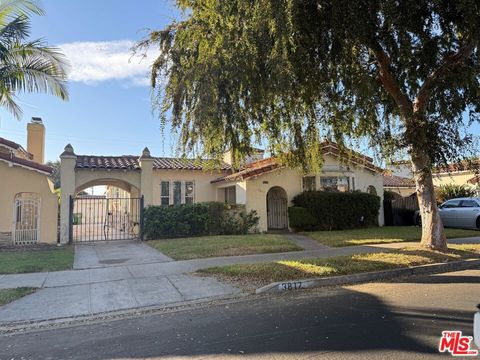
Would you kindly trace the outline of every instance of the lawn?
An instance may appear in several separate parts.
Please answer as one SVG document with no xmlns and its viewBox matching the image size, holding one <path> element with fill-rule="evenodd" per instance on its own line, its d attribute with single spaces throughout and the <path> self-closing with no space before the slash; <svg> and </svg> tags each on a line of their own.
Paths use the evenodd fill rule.
<svg viewBox="0 0 480 360">
<path fill-rule="evenodd" d="M 211 257 L 227 256 L 294 251 L 302 250 L 303 249 L 290 241 L 284 235 L 270 234 L 250 234 L 246 235 L 232 235 L 210 236 L 172 239 L 158 240 L 151 240 L 147 242 L 152 247 L 177 260 L 182 260 Z"/>
<path fill-rule="evenodd" d="M 421 228 L 414 226 L 386 226 L 384 227 L 375 227 L 362 229 L 327 231 L 322 231 L 304 232 L 303 234 L 325 245 L 333 247 L 339 247 L 360 245 L 386 243 L 413 241 L 419 241 L 421 237 Z M 456 238 L 480 236 L 480 231 L 472 230 L 449 228 L 445 229 L 447 238 Z"/>
<path fill-rule="evenodd" d="M 18 288 L 10 289 L 0 289 L 0 306 L 4 305 L 32 293 L 36 290 L 36 288 L 22 287 Z"/>
<path fill-rule="evenodd" d="M 306 259 L 297 261 L 280 261 L 268 263 L 252 264 L 240 264 L 216 267 L 199 270 L 198 272 L 203 274 L 216 275 L 225 280 L 229 280 L 240 285 L 253 284 L 257 286 L 264 285 L 272 282 L 319 277 L 326 277 L 400 268 L 472 258 L 480 258 L 480 245 L 451 245 L 449 253 L 430 251 L 417 247 L 411 247 L 379 253 L 359 254 L 338 257 Z"/>
<path fill-rule="evenodd" d="M 34 250 L 24 249 L 16 251 L 4 251 L 0 252 L 0 274 L 24 273 L 31 272 L 56 271 L 70 269 L 73 267 L 74 254 L 73 247 L 62 247 L 62 248 L 47 250 Z"/>
</svg>

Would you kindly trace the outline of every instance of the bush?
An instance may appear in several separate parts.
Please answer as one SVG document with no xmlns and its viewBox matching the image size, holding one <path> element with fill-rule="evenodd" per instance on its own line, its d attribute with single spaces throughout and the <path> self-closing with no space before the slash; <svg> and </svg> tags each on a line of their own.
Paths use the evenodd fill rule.
<svg viewBox="0 0 480 360">
<path fill-rule="evenodd" d="M 289 223 L 290 227 L 296 230 L 312 230 L 315 228 L 316 222 L 315 218 L 311 214 L 307 208 L 294 206 L 288 209 Z"/>
<path fill-rule="evenodd" d="M 476 195 L 476 189 L 473 187 L 464 184 L 460 185 L 454 184 L 446 184 L 440 186 L 436 192 L 437 202 L 442 203 L 450 199 L 456 198 L 467 197 L 472 197 Z"/>
<path fill-rule="evenodd" d="M 218 202 L 206 202 L 208 203 L 187 204 L 176 206 L 150 206 L 145 209 L 144 218 L 144 234 L 147 239 L 153 239 L 210 235 L 233 234 L 245 234 L 257 226 L 258 222 L 258 218 L 255 211 L 246 212 L 244 207 L 234 207 Z"/>
<path fill-rule="evenodd" d="M 331 230 L 348 229 L 367 226 L 378 225 L 378 215 L 380 207 L 380 198 L 375 195 L 359 192 L 353 192 L 351 193 L 343 192 L 308 191 L 310 192 L 304 192 L 294 197 L 293 204 L 297 207 L 305 208 L 311 217 L 304 221 L 300 216 L 309 216 L 302 210 L 289 210 L 289 219 L 292 227 L 297 226 L 299 230 L 307 229 L 310 230 Z M 305 227 L 300 227 L 301 222 L 306 222 Z"/>
</svg>

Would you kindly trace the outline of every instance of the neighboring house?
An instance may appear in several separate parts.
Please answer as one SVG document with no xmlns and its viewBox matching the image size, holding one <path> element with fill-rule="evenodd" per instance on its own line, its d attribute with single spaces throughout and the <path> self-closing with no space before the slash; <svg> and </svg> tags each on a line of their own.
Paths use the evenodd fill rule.
<svg viewBox="0 0 480 360">
<path fill-rule="evenodd" d="M 383 176 L 383 185 L 384 191 L 389 191 L 398 194 L 403 197 L 408 197 L 415 193 L 416 189 L 415 184 L 413 179 L 399 176 L 393 175 L 389 172 L 385 172 Z"/>
<path fill-rule="evenodd" d="M 27 151 L 21 145 L 0 137 L 0 183 L 2 187 L 0 194 L 0 243 L 7 244 L 26 245 L 40 243 L 57 243 L 57 226 L 58 200 L 49 177 L 53 170 L 51 167 L 44 165 L 45 128 L 40 118 L 33 118 L 27 126 Z"/>
<path fill-rule="evenodd" d="M 465 185 L 475 187 L 478 185 L 480 179 L 479 175 L 474 167 L 480 164 L 480 161 L 477 161 L 477 164 L 473 164 L 466 162 L 451 164 L 444 166 L 438 167 L 433 170 L 433 180 L 434 186 L 439 187 L 439 186 L 448 184 Z M 413 178 L 410 161 L 397 161 L 388 166 L 388 170 L 392 175 L 409 179 Z"/>
<path fill-rule="evenodd" d="M 382 170 L 375 166 L 372 159 L 360 154 L 353 154 L 346 163 L 341 160 L 339 150 L 335 144 L 330 143 L 323 145 L 324 163 L 321 173 L 304 175 L 298 170 L 279 165 L 275 158 L 263 159 L 263 151 L 258 150 L 241 170 L 233 171 L 230 154 L 226 152 L 222 165 L 216 170 L 208 170 L 210 163 L 206 161 L 178 158 L 151 157 L 147 147 L 140 156 L 110 156 L 76 155 L 71 145 L 67 145 L 61 157 L 62 208 L 61 223 L 61 242 L 69 242 L 69 206 L 70 197 L 91 186 L 104 185 L 108 188 L 117 187 L 129 193 L 132 201 L 143 196 L 145 206 L 152 205 L 175 205 L 211 201 L 218 201 L 244 205 L 247 211 L 255 210 L 260 218 L 258 229 L 262 231 L 288 229 L 287 207 L 292 205 L 293 197 L 305 190 L 315 190 L 328 189 L 342 191 L 362 191 L 376 194 L 383 199 L 383 183 Z M 379 224 L 383 226 L 383 209 L 379 213 Z"/>
</svg>

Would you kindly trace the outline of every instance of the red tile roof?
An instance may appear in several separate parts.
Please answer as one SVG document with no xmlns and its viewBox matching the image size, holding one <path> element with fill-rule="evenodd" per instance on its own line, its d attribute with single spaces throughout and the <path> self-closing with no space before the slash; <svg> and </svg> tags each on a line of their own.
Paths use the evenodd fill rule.
<svg viewBox="0 0 480 360">
<path fill-rule="evenodd" d="M 275 170 L 280 167 L 276 162 L 276 158 L 269 158 L 257 161 L 250 164 L 244 169 L 234 173 L 223 176 L 211 181 L 211 183 L 215 183 L 225 181 L 237 181 L 244 180 L 251 177 L 269 172 Z"/>
<path fill-rule="evenodd" d="M 52 167 L 35 162 L 34 161 L 21 158 L 12 155 L 1 153 L 0 154 L 0 160 L 16 164 L 20 166 L 39 171 L 47 174 L 51 174 L 53 172 L 53 168 Z"/>
<path fill-rule="evenodd" d="M 413 179 L 406 178 L 393 175 L 388 175 L 384 174 L 383 177 L 383 183 L 384 187 L 403 187 L 408 188 L 415 187 L 415 183 Z"/>
<path fill-rule="evenodd" d="M 129 155 L 119 156 L 105 156 L 83 155 L 77 155 L 76 168 L 79 169 L 100 169 L 123 170 L 139 170 L 140 168 L 139 160 L 138 156 Z M 208 160 L 202 160 L 178 158 L 154 157 L 153 168 L 158 170 L 163 169 L 186 170 L 202 170 L 210 165 Z M 223 163 L 220 170 L 225 170 L 230 169 L 230 165 Z"/>
<path fill-rule="evenodd" d="M 246 167 L 237 172 L 223 176 L 211 181 L 213 183 L 225 181 L 239 181 L 247 179 L 251 177 L 270 172 L 284 166 L 278 164 L 275 158 L 271 157 L 266 159 L 253 162 Z M 352 163 L 363 166 L 368 169 L 375 172 L 382 172 L 383 170 L 373 164 L 373 159 L 369 157 L 356 152 L 352 152 L 347 160 Z M 322 151 L 324 155 L 332 155 L 337 157 L 341 156 L 339 148 L 335 143 L 329 142 L 325 142 L 322 146 Z"/>
<path fill-rule="evenodd" d="M 25 150 L 21 145 L 17 143 L 7 139 L 0 137 L 0 146 L 2 145 L 10 148 L 14 150 L 20 150 L 25 153 L 28 158 L 29 156 L 29 159 L 33 159 L 33 155 Z"/>
</svg>

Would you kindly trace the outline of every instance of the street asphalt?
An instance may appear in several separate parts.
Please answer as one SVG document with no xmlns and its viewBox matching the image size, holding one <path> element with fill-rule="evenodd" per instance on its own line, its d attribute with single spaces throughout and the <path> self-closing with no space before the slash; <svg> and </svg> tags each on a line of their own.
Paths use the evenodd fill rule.
<svg viewBox="0 0 480 360">
<path fill-rule="evenodd" d="M 476 305 L 480 302 L 480 269 L 458 272 L 407 278 L 388 283 L 376 283 L 336 288 L 310 290 L 258 297 L 197 308 L 112 321 L 52 329 L 0 337 L 0 359 L 152 359 L 157 358 L 186 359 L 234 358 L 240 356 L 249 358 L 278 359 L 435 359 L 441 356 L 436 352 L 442 330 L 461 330 L 467 335 L 472 335 L 472 320 Z"/>
</svg>

